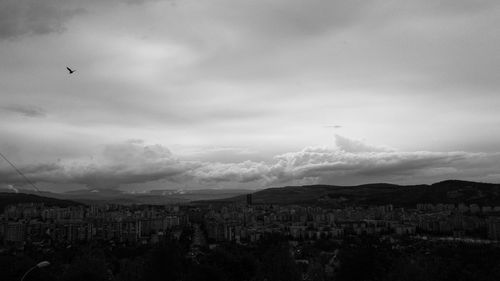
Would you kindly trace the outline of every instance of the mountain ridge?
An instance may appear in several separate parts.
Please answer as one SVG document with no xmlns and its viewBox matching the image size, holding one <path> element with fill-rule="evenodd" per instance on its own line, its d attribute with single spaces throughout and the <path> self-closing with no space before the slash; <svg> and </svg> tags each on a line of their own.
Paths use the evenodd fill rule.
<svg viewBox="0 0 500 281">
<path fill-rule="evenodd" d="M 142 193 L 127 193 L 116 190 L 81 190 L 62 193 L 40 192 L 29 192 L 30 194 L 63 200 L 69 200 L 86 204 L 101 203 L 110 203 L 127 205 L 134 204 L 152 204 L 156 205 L 169 204 L 230 202 L 246 202 L 246 194 L 252 194 L 253 202 L 257 204 L 302 204 L 336 206 L 340 207 L 348 205 L 377 205 L 392 204 L 396 206 L 414 206 L 419 203 L 439 203 L 460 204 L 458 203 L 500 206 L 500 184 L 455 180 L 445 180 L 430 184 L 408 185 L 401 185 L 386 183 L 372 183 L 350 186 L 317 184 L 313 185 L 274 187 L 259 190 L 229 189 L 171 190 L 158 190 Z"/>
<path fill-rule="evenodd" d="M 47 206 L 57 206 L 61 207 L 76 206 L 84 205 L 82 203 L 70 200 L 66 200 L 48 197 L 32 194 L 9 192 L 0 192 L 0 212 L 3 212 L 4 208 L 9 205 L 19 204 L 24 203 L 43 203 Z"/>
<path fill-rule="evenodd" d="M 431 184 L 403 185 L 380 183 L 374 183 L 350 186 L 326 185 L 311 185 L 276 187 L 265 189 L 252 194 L 252 201 L 256 204 L 304 204 L 337 206 L 354 205 L 379 205 L 390 204 L 403 207 L 414 206 L 419 203 L 438 203 L 459 204 L 500 205 L 500 184 L 455 180 L 445 180 Z M 243 202 L 247 199 L 244 195 L 231 198 L 212 201 L 214 202 Z"/>
<path fill-rule="evenodd" d="M 243 189 L 197 189 L 195 190 L 187 189 L 188 190 L 180 189 L 153 190 L 145 192 L 134 193 L 113 189 L 86 189 L 74 190 L 61 193 L 57 193 L 45 191 L 38 192 L 38 191 L 18 189 L 14 190 L 10 189 L 0 189 L 0 193 L 3 191 L 10 194 L 18 193 L 29 194 L 64 200 L 71 200 L 87 204 L 96 204 L 107 203 L 127 205 L 138 204 L 149 204 L 153 205 L 174 204 L 180 204 L 187 203 L 198 200 L 209 200 L 227 198 L 233 197 L 237 195 L 245 194 L 252 191 Z"/>
</svg>

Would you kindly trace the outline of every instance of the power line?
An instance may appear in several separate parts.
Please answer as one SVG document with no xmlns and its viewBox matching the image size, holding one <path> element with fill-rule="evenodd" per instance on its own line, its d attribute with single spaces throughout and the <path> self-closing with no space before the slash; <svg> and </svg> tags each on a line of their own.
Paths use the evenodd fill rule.
<svg viewBox="0 0 500 281">
<path fill-rule="evenodd" d="M 23 177 L 26 181 L 27 182 L 36 189 L 36 191 L 40 192 L 39 188 L 24 175 L 15 165 L 11 162 L 0 152 L 0 156 L 14 168 L 17 173 Z"/>
</svg>

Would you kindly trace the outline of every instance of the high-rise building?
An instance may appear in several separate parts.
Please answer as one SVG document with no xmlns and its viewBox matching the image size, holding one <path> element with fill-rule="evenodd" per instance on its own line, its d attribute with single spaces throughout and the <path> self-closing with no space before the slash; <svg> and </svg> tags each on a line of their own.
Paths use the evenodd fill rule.
<svg viewBox="0 0 500 281">
<path fill-rule="evenodd" d="M 488 238 L 492 240 L 500 240 L 500 219 L 496 218 L 490 218 L 488 221 Z"/>
<path fill-rule="evenodd" d="M 21 222 L 10 222 L 5 225 L 5 235 L 4 240 L 10 242 L 20 242 L 24 241 L 25 235 L 25 224 Z"/>
<path fill-rule="evenodd" d="M 246 201 L 247 205 L 252 205 L 252 194 L 247 194 L 246 197 Z"/>
</svg>

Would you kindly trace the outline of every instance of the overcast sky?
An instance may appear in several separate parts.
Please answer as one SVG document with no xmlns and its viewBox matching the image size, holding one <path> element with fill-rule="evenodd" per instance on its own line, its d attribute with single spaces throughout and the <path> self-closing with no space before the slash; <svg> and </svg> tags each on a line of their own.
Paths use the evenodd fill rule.
<svg viewBox="0 0 500 281">
<path fill-rule="evenodd" d="M 43 190 L 61 191 L 82 188 L 119 188 L 126 190 L 209 187 L 214 188 L 241 187 L 250 188 L 312 183 L 357 184 L 370 182 L 429 183 L 450 178 L 494 182 L 500 182 L 500 2 L 496 0 L 382 0 L 378 1 L 360 0 L 163 0 L 0 0 L 0 150 Z M 26 184 L 3 159 L 0 163 L 0 185 L 20 187 Z M 66 66 L 77 70 L 69 76 Z"/>
</svg>

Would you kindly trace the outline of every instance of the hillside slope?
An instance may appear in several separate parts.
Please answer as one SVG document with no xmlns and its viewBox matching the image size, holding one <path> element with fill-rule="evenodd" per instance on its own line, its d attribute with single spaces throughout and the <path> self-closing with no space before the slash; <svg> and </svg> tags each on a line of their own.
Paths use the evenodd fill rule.
<svg viewBox="0 0 500 281">
<path fill-rule="evenodd" d="M 500 206 L 500 184 L 495 184 L 472 182 L 453 180 L 449 180 L 427 185 L 413 185 L 405 186 L 381 183 L 352 186 L 315 185 L 305 186 L 291 186 L 276 188 L 269 188 L 252 194 L 254 204 L 299 204 L 322 205 L 336 206 L 355 205 L 375 205 L 392 204 L 396 206 L 414 206 L 419 203 L 450 203 L 454 204 L 463 203 L 470 204 L 475 203 L 481 205 L 496 205 Z M 238 196 L 222 201 L 229 202 L 244 202 L 246 196 Z"/>
<path fill-rule="evenodd" d="M 4 208 L 8 205 L 23 203 L 43 203 L 47 206 L 57 206 L 64 207 L 82 205 L 81 203 L 76 202 L 68 200 L 64 200 L 46 197 L 36 195 L 32 194 L 16 193 L 0 192 L 0 212 L 3 212 Z"/>
</svg>

